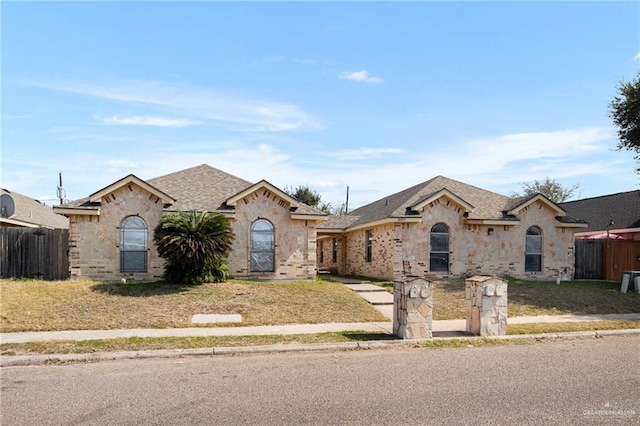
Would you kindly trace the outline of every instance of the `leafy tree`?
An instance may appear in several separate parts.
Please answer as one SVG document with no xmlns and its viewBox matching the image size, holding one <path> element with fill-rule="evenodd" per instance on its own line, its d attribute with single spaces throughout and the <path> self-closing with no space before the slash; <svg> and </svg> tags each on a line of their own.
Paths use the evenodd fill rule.
<svg viewBox="0 0 640 426">
<path fill-rule="evenodd" d="M 191 211 L 164 215 L 154 231 L 154 241 L 161 257 L 165 259 L 164 279 L 171 283 L 200 284 L 206 282 L 218 282 L 226 280 L 227 276 L 226 258 L 231 250 L 235 235 L 227 219 L 219 213 L 213 213 Z"/>
<path fill-rule="evenodd" d="M 295 188 L 287 187 L 284 188 L 284 192 L 297 200 L 306 204 L 313 207 L 318 207 L 321 201 L 321 196 L 317 191 L 313 190 L 306 186 L 299 185 Z"/>
<path fill-rule="evenodd" d="M 553 179 L 547 177 L 542 181 L 534 180 L 534 183 L 521 183 L 522 193 L 513 193 L 512 196 L 516 197 L 532 195 L 539 193 L 543 195 L 553 202 L 558 203 L 563 202 L 570 198 L 579 188 L 578 184 L 569 187 L 565 187 Z"/>
<path fill-rule="evenodd" d="M 329 202 L 325 202 L 321 200 L 321 196 L 317 191 L 313 190 L 306 186 L 300 185 L 295 188 L 289 187 L 285 187 L 284 190 L 287 194 L 299 201 L 316 208 L 328 214 L 335 215 L 346 215 L 346 204 L 344 203 L 338 206 L 335 206 Z"/>
<path fill-rule="evenodd" d="M 610 110 L 609 115 L 613 120 L 614 124 L 618 127 L 618 135 L 619 139 L 617 147 L 619 150 L 623 149 L 636 152 L 635 160 L 640 161 L 640 70 L 635 80 L 630 82 L 621 82 L 618 88 L 618 94 L 610 104 Z M 640 166 L 636 169 L 636 173 L 640 173 Z"/>
</svg>

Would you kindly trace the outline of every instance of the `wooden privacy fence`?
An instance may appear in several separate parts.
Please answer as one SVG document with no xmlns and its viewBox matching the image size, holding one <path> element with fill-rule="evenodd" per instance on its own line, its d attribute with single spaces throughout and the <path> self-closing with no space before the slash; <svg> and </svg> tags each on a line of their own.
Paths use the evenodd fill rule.
<svg viewBox="0 0 640 426">
<path fill-rule="evenodd" d="M 69 234 L 67 229 L 26 228 L 20 227 L 0 227 L 0 274 L 2 278 L 39 278 L 47 280 L 60 280 L 69 278 L 68 242 Z"/>
<path fill-rule="evenodd" d="M 613 281 L 620 281 L 623 271 L 630 270 L 640 270 L 640 241 L 612 240 L 600 240 L 578 239 L 575 245 L 575 279 L 601 279 Z"/>
</svg>

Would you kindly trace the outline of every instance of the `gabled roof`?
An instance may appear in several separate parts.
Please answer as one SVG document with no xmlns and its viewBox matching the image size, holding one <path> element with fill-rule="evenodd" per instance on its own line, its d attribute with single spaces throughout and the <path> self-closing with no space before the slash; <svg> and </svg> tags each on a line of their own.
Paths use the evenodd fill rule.
<svg viewBox="0 0 640 426">
<path fill-rule="evenodd" d="M 164 204 L 171 204 L 177 200 L 150 184 L 132 174 L 130 174 L 100 190 L 89 196 L 89 202 L 96 203 L 101 202 L 102 198 L 107 195 L 123 187 L 132 183 L 137 185 L 159 198 Z"/>
<path fill-rule="evenodd" d="M 588 227 L 580 232 L 591 232 L 607 230 L 640 229 L 640 190 L 630 191 L 562 203 L 558 204 L 571 216 L 584 220 L 588 222 Z"/>
<path fill-rule="evenodd" d="M 204 211 L 229 210 L 225 203 L 228 198 L 251 186 L 250 182 L 205 164 L 146 180 L 148 183 L 165 192 L 175 198 L 176 202 L 171 206 L 170 211 L 186 211 L 191 210 Z"/>
<path fill-rule="evenodd" d="M 543 194 L 537 193 L 526 196 L 514 198 L 511 201 L 505 208 L 506 214 L 511 215 L 516 215 L 522 210 L 536 202 L 541 202 L 549 208 L 554 211 L 557 216 L 566 216 L 566 211 L 561 208 L 546 197 Z"/>
<path fill-rule="evenodd" d="M 442 176 L 438 176 L 434 178 L 356 209 L 350 213 L 350 216 L 359 216 L 358 220 L 351 226 L 377 221 L 388 218 L 408 218 L 419 215 L 419 210 L 437 198 L 446 197 L 460 206 L 470 219 L 487 219 L 504 220 L 503 209 L 511 199 L 507 197 L 451 179 Z"/>
<path fill-rule="evenodd" d="M 265 180 L 255 184 L 205 164 L 197 166 L 154 178 L 145 181 L 134 176 L 130 175 L 87 197 L 54 208 L 59 212 L 65 214 L 76 214 L 99 215 L 99 210 L 101 197 L 120 187 L 133 182 L 147 190 L 164 201 L 166 211 L 186 211 L 193 210 L 233 214 L 235 203 L 245 196 L 263 187 L 289 202 L 294 219 L 324 220 L 328 214 L 298 201 Z"/>
<path fill-rule="evenodd" d="M 441 198 L 446 198 L 448 202 L 452 202 L 460 209 L 460 213 L 469 223 L 504 224 L 518 222 L 516 215 L 519 211 L 531 204 L 539 201 L 545 204 L 554 212 L 559 223 L 570 225 L 581 226 L 581 222 L 565 216 L 565 212 L 559 207 L 540 194 L 515 199 L 448 178 L 440 176 L 434 178 L 356 209 L 340 219 L 331 218 L 319 226 L 319 229 L 353 229 L 387 220 L 410 221 L 419 218 L 421 209 Z"/>
<path fill-rule="evenodd" d="M 226 200 L 226 204 L 231 206 L 235 206 L 238 201 L 250 194 L 264 188 L 275 194 L 281 198 L 286 201 L 294 208 L 298 207 L 301 203 L 297 200 L 278 188 L 271 184 L 265 180 L 261 180 L 261 181 L 244 189 Z"/>
<path fill-rule="evenodd" d="M 86 197 L 76 200 L 54 207 L 54 211 L 61 214 L 88 215 L 100 215 L 99 209 L 103 197 L 123 187 L 132 183 L 146 190 L 160 199 L 166 205 L 172 205 L 176 200 L 164 191 L 146 181 L 145 181 L 131 174 L 119 180 Z"/>
<path fill-rule="evenodd" d="M 68 229 L 69 223 L 67 218 L 54 212 L 51 207 L 45 205 L 36 200 L 15 192 L 4 189 L 0 189 L 0 194 L 5 195 L 10 197 L 15 207 L 13 214 L 7 217 L 1 216 L 0 221 L 8 225 L 32 227 L 40 227 L 64 229 Z"/>
<path fill-rule="evenodd" d="M 317 219 L 324 220 L 328 216 L 325 212 L 305 204 L 296 199 L 265 180 L 261 180 L 261 181 L 251 186 L 244 189 L 226 200 L 226 205 L 229 206 L 235 207 L 236 203 L 250 194 L 260 190 L 265 189 L 275 194 L 282 199 L 289 203 L 291 212 L 294 218 L 302 219 L 306 218 L 311 219 Z"/>
</svg>

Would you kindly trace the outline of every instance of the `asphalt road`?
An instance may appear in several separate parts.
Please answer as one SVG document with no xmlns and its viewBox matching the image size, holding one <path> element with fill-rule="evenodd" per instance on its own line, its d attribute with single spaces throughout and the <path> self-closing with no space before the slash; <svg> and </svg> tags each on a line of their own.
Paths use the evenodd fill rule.
<svg viewBox="0 0 640 426">
<path fill-rule="evenodd" d="M 509 424 L 640 424 L 640 336 L 626 336 L 478 348 L 442 349 L 388 349 L 367 351 L 140 360 L 30 367 L 6 367 L 1 369 L 1 425 L 134 425 L 143 424 L 164 425 L 307 424 L 396 425 Z"/>
</svg>

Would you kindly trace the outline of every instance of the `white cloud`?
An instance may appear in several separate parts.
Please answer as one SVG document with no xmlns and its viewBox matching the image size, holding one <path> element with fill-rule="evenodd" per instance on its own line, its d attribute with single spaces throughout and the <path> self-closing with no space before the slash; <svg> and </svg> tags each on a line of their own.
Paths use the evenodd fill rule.
<svg viewBox="0 0 640 426">
<path fill-rule="evenodd" d="M 342 160 L 357 160 L 374 158 L 378 158 L 385 155 L 394 154 L 402 154 L 405 150 L 401 148 L 362 148 L 358 149 L 347 150 L 337 151 L 326 155 Z"/>
<path fill-rule="evenodd" d="M 640 60 L 640 52 L 634 56 L 635 61 L 636 60 Z"/>
<path fill-rule="evenodd" d="M 104 117 L 94 116 L 95 119 L 105 124 L 122 125 L 154 126 L 159 127 L 186 127 L 188 126 L 202 124 L 201 122 L 188 119 L 176 118 L 157 116 L 139 116 L 119 117 L 121 116 Z"/>
<path fill-rule="evenodd" d="M 252 182 L 264 179 L 281 188 L 286 186 L 307 185 L 321 194 L 324 201 L 337 205 L 345 200 L 346 186 L 350 186 L 349 203 L 354 208 L 404 189 L 438 175 L 442 175 L 507 195 L 520 189 L 519 183 L 549 177 L 563 180 L 569 184 L 580 183 L 583 197 L 633 189 L 638 184 L 632 169 L 635 165 L 632 154 L 614 152 L 615 136 L 608 129 L 585 128 L 566 130 L 508 134 L 467 141 L 460 144 L 439 143 L 410 148 L 366 148 L 332 152 L 353 156 L 351 161 L 335 161 L 339 157 L 323 155 L 326 148 L 319 146 L 314 150 L 292 150 L 274 140 L 268 144 L 249 139 L 195 140 L 186 145 L 164 144 L 159 141 L 155 149 L 149 151 L 148 144 L 130 144 L 125 154 L 114 158 L 112 150 L 72 153 L 68 152 L 50 156 L 44 164 L 31 156 L 2 158 L 4 185 L 25 195 L 46 193 L 56 187 L 58 171 L 63 170 L 68 197 L 72 199 L 84 197 L 132 172 L 143 180 L 205 163 Z M 38 174 L 31 172 L 21 173 L 17 170 L 37 170 Z"/>
<path fill-rule="evenodd" d="M 47 84 L 37 83 L 32 85 L 119 102 L 136 104 L 151 109 L 153 113 L 161 113 L 186 117 L 185 120 L 206 124 L 221 125 L 237 131 L 251 131 L 276 132 L 296 130 L 305 131 L 315 131 L 325 129 L 324 124 L 318 119 L 305 112 L 297 105 L 247 98 L 239 95 L 215 91 L 201 87 L 177 86 L 154 82 L 125 81 L 109 84 L 96 84 L 92 85 L 64 83 Z"/>
<path fill-rule="evenodd" d="M 112 159 L 106 161 L 106 164 L 109 169 L 117 170 L 118 169 L 133 169 L 139 166 L 138 165 L 137 163 L 131 160 L 127 159 Z"/>
<path fill-rule="evenodd" d="M 362 71 L 348 72 L 342 72 L 338 75 L 340 79 L 351 80 L 368 83 L 380 83 L 384 81 L 381 77 L 370 76 L 366 70 L 360 70 Z"/>
</svg>

